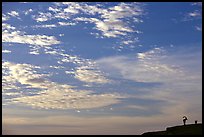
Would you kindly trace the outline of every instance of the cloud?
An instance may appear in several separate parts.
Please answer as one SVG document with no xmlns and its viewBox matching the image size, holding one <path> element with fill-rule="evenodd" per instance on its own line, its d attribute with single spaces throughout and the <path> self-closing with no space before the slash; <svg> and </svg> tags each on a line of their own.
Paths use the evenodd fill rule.
<svg viewBox="0 0 204 137">
<path fill-rule="evenodd" d="M 96 25 L 96 29 L 102 32 L 102 35 L 106 37 L 118 37 L 122 35 L 126 35 L 127 33 L 134 32 L 132 28 L 128 27 L 128 25 L 122 20 L 125 19 L 136 16 L 141 16 L 143 13 L 141 7 L 136 4 L 130 4 L 120 3 L 119 5 L 112 7 L 111 7 L 108 9 L 104 9 L 94 8 L 98 10 L 94 11 L 99 14 L 100 12 L 100 18 L 87 18 L 79 17 L 74 20 L 79 21 L 88 21 L 95 24 Z"/>
<path fill-rule="evenodd" d="M 14 31 L 10 33 L 7 33 L 5 30 L 2 35 L 2 42 L 8 42 L 17 43 L 26 44 L 35 45 L 44 46 L 48 46 L 56 44 L 57 44 L 61 43 L 53 36 L 39 35 L 24 35 L 22 32 L 18 31 Z"/>
<path fill-rule="evenodd" d="M 13 17 L 15 17 L 19 16 L 19 13 L 15 11 L 12 11 L 7 14 Z"/>
<path fill-rule="evenodd" d="M 190 5 L 197 6 L 201 6 L 202 8 L 202 2 L 195 2 Z"/>
<path fill-rule="evenodd" d="M 137 82 L 157 82 L 170 81 L 173 79 L 175 79 L 174 76 L 179 73 L 180 73 L 178 69 L 176 69 L 173 65 L 167 64 L 160 59 L 166 57 L 159 54 L 163 54 L 161 53 L 161 49 L 155 49 L 142 53 L 138 53 L 137 60 L 135 57 L 135 60 L 130 60 L 129 58 L 125 57 L 120 57 L 106 58 L 99 60 L 99 63 L 108 63 L 105 65 L 111 65 L 108 67 L 112 67 L 116 69 L 117 70 L 119 70 L 122 76 L 127 79 L 133 80 Z"/>
<path fill-rule="evenodd" d="M 65 73 L 69 75 L 74 75 L 74 79 L 75 78 L 83 82 L 90 83 L 95 83 L 100 84 L 111 83 L 111 80 L 108 79 L 106 75 L 106 74 L 99 70 L 97 65 L 93 60 L 89 59 L 87 59 L 81 58 L 75 55 L 71 55 L 63 53 L 56 52 L 63 58 L 60 58 L 60 63 L 72 63 L 76 65 L 73 70 L 66 70 Z"/>
<path fill-rule="evenodd" d="M 120 98 L 122 97 L 112 94 L 91 94 L 91 92 L 89 91 L 75 91 L 71 89 L 62 88 L 61 88 L 60 90 L 58 86 L 57 89 L 58 91 L 50 89 L 48 90 L 50 91 L 44 91 L 43 93 L 39 93 L 39 95 L 23 97 L 15 98 L 14 97 L 13 102 L 22 103 L 29 105 L 35 108 L 52 109 L 87 109 L 98 108 L 110 105 L 119 103 L 119 100 L 116 98 Z M 63 89 L 63 93 L 62 90 L 62 89 Z"/>
<path fill-rule="evenodd" d="M 34 15 L 32 16 L 34 20 L 36 20 L 38 22 L 44 22 L 52 19 L 52 14 L 48 12 L 48 13 L 39 12 L 38 14 L 40 15 Z"/>
<path fill-rule="evenodd" d="M 202 26 L 195 26 L 195 29 L 199 31 L 202 31 Z"/>
<path fill-rule="evenodd" d="M 48 10 L 54 12 L 55 13 L 60 11 L 60 9 L 51 7 L 49 7 Z"/>
<path fill-rule="evenodd" d="M 114 93 L 110 93 L 96 94 L 92 91 L 84 90 L 76 90 L 73 86 L 61 84 L 50 81 L 46 78 L 50 75 L 48 74 L 41 74 L 37 73 L 32 69 L 35 68 L 39 68 L 38 66 L 34 66 L 29 64 L 18 64 L 7 62 L 3 62 L 3 66 L 9 70 L 9 77 L 3 77 L 3 81 L 7 82 L 11 81 L 8 79 L 11 79 L 13 83 L 18 82 L 22 85 L 27 85 L 27 87 L 31 88 L 35 88 L 39 89 L 39 90 L 36 95 L 28 96 L 26 95 L 10 99 L 11 103 L 15 103 L 20 104 L 22 103 L 26 105 L 31 106 L 35 108 L 52 109 L 77 109 L 96 108 L 110 105 L 119 103 L 119 99 L 117 98 L 124 98 L 118 94 Z M 6 84 L 2 87 L 5 89 Z"/>
<path fill-rule="evenodd" d="M 27 15 L 33 12 L 33 9 L 29 9 L 25 11 L 24 10 L 24 14 Z"/>
<path fill-rule="evenodd" d="M 188 13 L 189 16 L 192 17 L 200 17 L 202 15 L 199 13 L 200 12 L 196 10 L 196 11 Z"/>
<path fill-rule="evenodd" d="M 103 18 L 107 20 L 111 20 L 111 21 L 115 20 L 119 20 L 126 17 L 133 17 L 134 15 L 138 16 L 142 14 L 143 12 L 142 8 L 140 7 L 139 3 L 120 3 L 117 5 L 109 8 L 109 13 L 108 11 L 103 14 L 102 17 Z"/>
<path fill-rule="evenodd" d="M 96 18 L 85 18 L 81 17 L 83 18 L 77 18 L 74 20 L 79 21 L 88 21 L 92 23 L 95 23 L 96 27 L 97 30 L 101 31 L 103 36 L 108 37 L 118 37 L 120 35 L 126 35 L 126 32 L 132 32 L 134 31 L 128 28 L 126 28 L 123 26 L 123 22 L 119 21 L 115 22 L 102 21 Z"/>
<path fill-rule="evenodd" d="M 51 24 L 39 25 L 31 26 L 34 28 L 50 28 L 48 29 L 55 28 L 61 26 L 71 26 L 76 25 L 76 23 L 68 22 L 58 22 L 58 24 Z"/>
<path fill-rule="evenodd" d="M 43 22 L 48 21 L 54 19 L 66 19 L 64 20 L 70 19 L 70 17 L 78 13 L 79 12 L 77 8 L 76 9 L 77 3 L 68 2 L 67 4 L 63 2 L 61 3 L 55 3 L 55 5 L 53 7 L 51 6 L 48 8 L 49 12 L 39 12 L 38 15 L 34 15 L 33 18 L 35 20 L 38 22 Z M 66 8 L 65 6 L 66 4 Z"/>
<path fill-rule="evenodd" d="M 64 12 L 72 14 L 76 14 L 80 12 L 74 8 L 75 7 L 70 6 L 66 8 L 65 7 Z"/>
<path fill-rule="evenodd" d="M 29 35 L 22 31 L 20 31 L 16 30 L 16 28 L 8 24 L 4 23 L 3 25 L 2 23 L 2 31 L 3 29 L 2 36 L 2 42 L 9 42 L 16 43 L 27 44 L 41 46 L 48 46 L 56 44 L 60 44 L 60 40 L 59 42 L 54 36 L 38 35 Z"/>
<path fill-rule="evenodd" d="M 10 19 L 10 17 L 4 14 L 2 14 L 2 22 L 6 21 Z M 2 25 L 3 25 L 3 24 L 2 23 Z"/>
<path fill-rule="evenodd" d="M 187 13 L 186 14 L 184 18 L 184 21 L 189 21 L 198 20 L 202 19 L 202 3 L 196 2 L 194 3 L 191 4 L 191 5 L 193 9 L 193 10 Z"/>
<path fill-rule="evenodd" d="M 143 14 L 142 4 L 138 3 L 121 3 L 113 4 L 116 6 L 110 6 L 104 9 L 104 5 L 100 4 L 92 5 L 91 3 L 63 2 L 61 3 L 56 3 L 48 8 L 49 12 L 44 13 L 40 12 L 38 13 L 40 14 L 32 17 L 38 22 L 42 22 L 47 21 L 54 19 L 61 19 L 65 20 L 76 21 L 71 23 L 59 22 L 59 25 L 77 25 L 75 24 L 84 21 L 82 22 L 87 22 L 95 24 L 95 29 L 100 31 L 101 33 L 101 37 L 116 37 L 125 36 L 130 33 L 139 32 L 139 31 L 134 28 L 134 30 L 129 24 L 130 20 L 136 23 L 143 22 L 140 18 Z M 80 16 L 76 17 L 73 15 L 89 15 L 88 17 L 84 18 Z M 98 16 L 96 19 L 96 15 Z"/>
<path fill-rule="evenodd" d="M 81 81 L 89 83 L 95 83 L 102 84 L 108 83 L 112 82 L 105 77 L 105 75 L 104 77 L 101 71 L 93 68 L 94 67 L 85 66 L 80 67 L 76 68 L 75 74 L 75 78 Z"/>
<path fill-rule="evenodd" d="M 138 41 L 136 37 L 135 39 L 131 40 L 125 40 L 120 43 L 123 45 L 127 45 L 135 43 L 137 41 Z"/>
<path fill-rule="evenodd" d="M 12 31 L 10 30 L 15 30 L 16 28 L 15 27 L 10 25 L 11 24 L 3 23 L 2 24 L 2 30 L 8 31 L 8 30 Z"/>
<path fill-rule="evenodd" d="M 164 127 L 160 126 L 159 126 L 155 124 L 157 120 L 158 121 L 163 121 L 166 125 L 166 120 L 162 118 L 157 117 L 153 119 L 154 118 L 137 117 L 133 118 L 127 117 L 116 117 L 118 116 L 112 117 L 83 117 L 71 116 L 59 115 L 57 116 L 45 116 L 37 118 L 35 116 L 34 118 L 18 116 L 19 117 L 9 116 L 5 116 L 3 123 L 3 131 L 5 131 L 6 132 L 2 134 L 8 134 L 9 130 L 9 129 L 5 127 L 10 127 L 14 133 L 10 133 L 11 134 L 79 134 L 86 134 L 90 135 L 99 134 L 103 135 L 104 134 L 130 134 L 134 135 L 137 134 L 141 134 L 145 130 L 156 129 L 160 129 Z M 44 125 L 39 127 L 42 129 L 40 131 L 37 127 L 37 125 Z M 26 126 L 26 130 L 22 131 Z M 17 128 L 17 126 L 22 128 Z M 105 130 L 100 130 L 103 129 Z M 47 131 L 49 132 L 44 132 Z"/>
<path fill-rule="evenodd" d="M 62 66 L 49 66 L 50 68 L 59 69 L 64 69 L 66 67 Z"/>
<path fill-rule="evenodd" d="M 9 50 L 2 50 L 2 53 L 11 53 L 11 51 Z"/>
<path fill-rule="evenodd" d="M 59 22 L 57 23 L 61 26 L 71 26 L 76 25 L 76 23 L 68 22 Z"/>
<path fill-rule="evenodd" d="M 23 85 L 29 85 L 34 88 L 41 88 L 45 85 L 41 85 L 41 82 L 37 83 L 35 82 L 31 82 L 31 80 L 38 80 L 36 79 L 42 80 L 43 75 L 44 76 L 48 76 L 50 75 L 42 74 L 37 74 L 33 73 L 32 67 L 33 68 L 37 68 L 39 67 L 28 64 L 17 64 L 9 62 L 5 62 L 4 61 L 3 66 L 9 70 L 10 78 L 11 78 L 15 81 L 17 81 Z M 46 81 L 45 79 L 44 83 Z M 44 88 L 46 88 L 45 86 Z"/>
<path fill-rule="evenodd" d="M 64 36 L 64 34 L 59 34 L 60 37 Z"/>
<path fill-rule="evenodd" d="M 35 28 L 54 28 L 58 26 L 54 24 L 47 24 L 45 25 L 38 25 L 32 26 Z"/>
<path fill-rule="evenodd" d="M 179 115 L 179 114 L 174 112 L 176 111 L 180 111 L 177 106 L 174 111 L 170 113 L 170 115 L 160 115 L 148 117 L 144 116 L 131 117 L 123 116 L 95 116 L 91 117 L 89 116 L 83 115 L 79 117 L 77 114 L 73 115 L 65 115 L 53 112 L 52 113 L 43 111 L 42 110 L 39 117 L 39 111 L 33 110 L 27 110 L 26 113 L 19 115 L 18 110 L 19 111 L 23 110 L 9 109 L 3 109 L 3 115 L 2 113 L 3 119 L 2 126 L 3 134 L 58 134 L 62 134 L 66 135 L 71 134 L 89 134 L 87 135 L 94 134 L 92 135 L 101 134 L 127 134 L 138 135 L 143 133 L 147 131 L 152 131 L 164 129 L 164 127 L 167 127 L 181 124 L 183 115 Z M 197 116 L 197 112 L 194 115 L 188 116 L 189 120 L 187 121 L 190 123 L 194 123 L 194 118 L 198 118 L 198 122 L 202 122 L 202 116 Z M 38 117 L 35 117 L 36 113 L 38 114 Z M 13 115 L 17 113 L 18 115 Z M 85 110 L 81 110 L 82 112 Z M 168 110 L 168 108 L 165 109 Z"/>
<path fill-rule="evenodd" d="M 127 56 L 116 56 L 103 58 L 96 61 L 99 65 L 101 69 L 105 72 L 109 73 L 110 77 L 120 78 L 136 82 L 140 82 L 148 84 L 156 83 L 160 84 L 155 87 L 139 89 L 134 90 L 138 90 L 144 94 L 136 95 L 134 96 L 139 97 L 145 99 L 161 99 L 169 105 L 164 105 L 158 106 L 162 113 L 166 114 L 175 113 L 180 114 L 184 114 L 195 115 L 188 110 L 191 110 L 195 108 L 193 107 L 200 108 L 195 111 L 201 110 L 201 98 L 202 88 L 201 83 L 202 79 L 201 72 L 201 49 L 197 47 L 198 48 L 193 49 L 187 48 L 185 50 L 181 49 L 175 49 L 174 47 L 174 52 L 168 52 L 161 48 L 155 48 L 151 50 L 145 52 L 137 53 L 136 57 L 131 55 Z M 167 106 L 169 110 L 165 109 Z M 192 101 L 195 99 L 196 101 Z"/>
<path fill-rule="evenodd" d="M 34 51 L 30 51 L 29 54 L 35 55 L 39 55 L 40 53 L 36 50 L 32 50 Z"/>
</svg>

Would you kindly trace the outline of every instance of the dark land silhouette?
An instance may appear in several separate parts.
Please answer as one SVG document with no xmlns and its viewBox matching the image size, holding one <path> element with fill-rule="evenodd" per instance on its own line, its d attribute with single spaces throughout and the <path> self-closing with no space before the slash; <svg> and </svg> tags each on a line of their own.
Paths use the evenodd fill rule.
<svg viewBox="0 0 204 137">
<path fill-rule="evenodd" d="M 167 129 L 165 131 L 161 131 L 147 132 L 146 132 L 141 135 L 202 135 L 202 123 L 200 124 L 199 123 L 195 124 L 181 125 L 177 126 L 165 128 Z"/>
</svg>

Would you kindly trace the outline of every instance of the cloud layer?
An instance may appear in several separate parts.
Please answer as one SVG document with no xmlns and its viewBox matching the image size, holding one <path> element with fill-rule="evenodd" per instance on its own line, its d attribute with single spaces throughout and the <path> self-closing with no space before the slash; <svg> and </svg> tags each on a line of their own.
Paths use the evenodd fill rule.
<svg viewBox="0 0 204 137">
<path fill-rule="evenodd" d="M 142 53 L 137 53 L 136 56 L 131 55 L 127 56 L 116 56 L 103 58 L 96 61 L 101 67 L 104 72 L 108 71 L 111 76 L 117 78 L 121 77 L 127 80 L 131 80 L 135 82 L 140 82 L 148 84 L 159 84 L 156 86 L 142 89 L 135 87 L 135 92 L 140 92 L 134 96 L 144 99 L 149 99 L 162 100 L 167 103 L 160 106 L 158 106 L 162 114 L 169 115 L 171 113 L 195 115 L 193 114 L 196 113 L 189 110 L 193 110 L 196 106 L 198 114 L 200 112 L 202 107 L 201 98 L 202 88 L 201 84 L 202 78 L 201 73 L 201 54 L 198 48 L 194 49 L 188 48 L 184 51 L 178 48 L 176 53 L 172 53 L 170 54 L 165 50 L 161 48 L 155 48 L 153 49 Z M 168 107 L 168 109 L 164 108 Z M 200 107 L 200 109 L 197 108 Z"/>
<path fill-rule="evenodd" d="M 40 90 L 35 94 L 37 95 L 28 96 L 24 95 L 19 97 L 15 97 L 11 99 L 10 98 L 11 103 L 22 103 L 31 106 L 35 108 L 52 109 L 76 109 L 97 108 L 106 106 L 119 103 L 119 98 L 124 98 L 118 94 L 112 93 L 94 94 L 94 92 L 93 91 L 83 90 L 78 90 L 74 89 L 74 87 L 69 85 L 59 84 L 48 80 L 48 74 L 39 74 L 34 72 L 33 68 L 39 68 L 39 67 L 28 64 L 17 64 L 8 62 L 4 62 L 3 65 L 6 70 L 6 67 L 9 71 L 8 70 L 9 75 L 5 77 L 4 75 L 3 77 L 3 81 L 4 93 L 9 93 L 5 91 L 8 90 L 7 86 L 9 86 L 4 83 L 7 82 L 11 82 L 11 79 L 14 85 L 16 81 L 23 85 L 27 85 L 27 87 L 32 88 L 36 88 Z"/>
</svg>

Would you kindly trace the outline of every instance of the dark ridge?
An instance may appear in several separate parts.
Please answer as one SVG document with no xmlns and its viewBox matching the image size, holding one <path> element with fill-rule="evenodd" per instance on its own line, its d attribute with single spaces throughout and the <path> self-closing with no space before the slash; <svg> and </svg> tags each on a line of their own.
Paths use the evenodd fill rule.
<svg viewBox="0 0 204 137">
<path fill-rule="evenodd" d="M 200 124 L 194 124 L 184 125 L 171 127 L 167 127 L 166 130 L 167 131 L 162 131 L 146 132 L 141 135 L 202 135 L 202 123 Z"/>
</svg>

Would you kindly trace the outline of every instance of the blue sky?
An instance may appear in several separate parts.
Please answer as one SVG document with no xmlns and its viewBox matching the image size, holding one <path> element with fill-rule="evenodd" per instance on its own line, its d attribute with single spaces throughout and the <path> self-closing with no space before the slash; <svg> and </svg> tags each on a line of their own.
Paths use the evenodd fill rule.
<svg viewBox="0 0 204 137">
<path fill-rule="evenodd" d="M 37 2 L 19 3 L 3 2 L 2 7 L 2 101 L 3 134 L 140 134 L 146 131 L 164 129 L 168 126 L 172 126 L 182 124 L 182 116 L 186 115 L 189 119 L 186 123 L 192 123 L 196 120 L 202 121 L 202 16 L 202 2 L 196 2 L 117 2 L 55 2 Z"/>
</svg>

